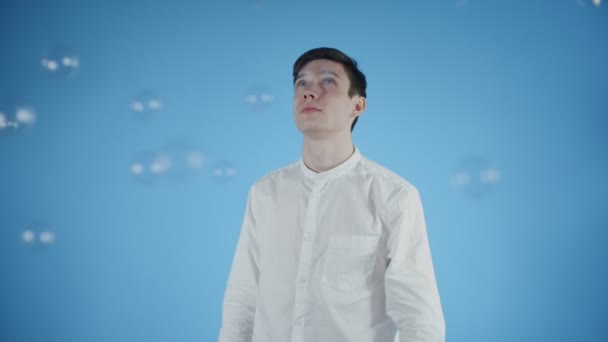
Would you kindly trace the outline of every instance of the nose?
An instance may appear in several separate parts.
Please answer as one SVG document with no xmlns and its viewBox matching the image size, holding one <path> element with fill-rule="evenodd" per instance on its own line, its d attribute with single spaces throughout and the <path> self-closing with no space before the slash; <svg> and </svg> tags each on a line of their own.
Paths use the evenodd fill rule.
<svg viewBox="0 0 608 342">
<path fill-rule="evenodd" d="M 306 87 L 306 88 L 303 92 L 303 96 L 305 100 L 313 100 L 318 97 L 317 96 L 316 92 L 311 88 L 313 87 Z"/>
</svg>

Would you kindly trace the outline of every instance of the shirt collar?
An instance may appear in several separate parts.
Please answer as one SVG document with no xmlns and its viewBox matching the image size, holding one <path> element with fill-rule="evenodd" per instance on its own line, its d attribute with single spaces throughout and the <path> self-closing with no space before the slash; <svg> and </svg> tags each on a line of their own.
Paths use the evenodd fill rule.
<svg viewBox="0 0 608 342">
<path fill-rule="evenodd" d="M 299 162 L 302 173 L 306 178 L 311 180 L 317 183 L 323 183 L 329 181 L 338 177 L 352 170 L 361 159 L 362 157 L 360 152 L 358 148 L 354 145 L 354 151 L 352 155 L 346 160 L 337 166 L 331 169 L 321 172 L 316 172 L 307 167 L 304 162 L 302 158 L 300 158 Z"/>
</svg>

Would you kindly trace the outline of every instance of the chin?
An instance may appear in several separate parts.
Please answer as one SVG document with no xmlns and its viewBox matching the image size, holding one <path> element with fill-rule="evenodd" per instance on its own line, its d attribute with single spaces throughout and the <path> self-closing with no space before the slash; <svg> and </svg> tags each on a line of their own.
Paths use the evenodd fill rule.
<svg viewBox="0 0 608 342">
<path fill-rule="evenodd" d="M 307 127 L 298 126 L 298 130 L 302 133 L 303 136 L 307 137 L 316 138 L 320 138 L 327 135 L 327 131 L 318 127 L 311 126 Z"/>
</svg>

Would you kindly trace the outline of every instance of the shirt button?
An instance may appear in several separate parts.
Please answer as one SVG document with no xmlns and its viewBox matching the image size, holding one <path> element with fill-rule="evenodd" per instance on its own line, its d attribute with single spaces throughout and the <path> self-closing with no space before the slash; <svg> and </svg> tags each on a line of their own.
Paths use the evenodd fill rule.
<svg viewBox="0 0 608 342">
<path fill-rule="evenodd" d="M 294 325 L 299 327 L 300 325 L 301 327 L 302 323 L 300 320 L 296 320 L 294 323 Z"/>
<path fill-rule="evenodd" d="M 304 283 L 306 282 L 306 278 L 302 277 L 299 278 L 299 283 L 303 284 Z"/>
</svg>

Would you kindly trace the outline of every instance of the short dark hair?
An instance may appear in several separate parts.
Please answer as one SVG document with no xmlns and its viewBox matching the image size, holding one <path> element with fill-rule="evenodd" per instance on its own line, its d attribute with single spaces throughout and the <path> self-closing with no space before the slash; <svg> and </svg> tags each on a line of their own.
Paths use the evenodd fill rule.
<svg viewBox="0 0 608 342">
<path fill-rule="evenodd" d="M 325 59 L 334 61 L 342 64 L 350 81 L 350 86 L 348 94 L 351 97 L 358 95 L 366 98 L 366 88 L 367 84 L 365 76 L 358 68 L 355 60 L 339 50 L 333 48 L 321 47 L 319 48 L 311 49 L 300 56 L 293 65 L 293 77 L 294 83 L 300 71 L 305 65 L 314 60 Z M 356 116 L 351 126 L 351 132 L 352 132 L 358 120 Z"/>
</svg>

